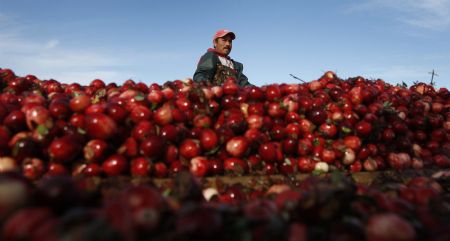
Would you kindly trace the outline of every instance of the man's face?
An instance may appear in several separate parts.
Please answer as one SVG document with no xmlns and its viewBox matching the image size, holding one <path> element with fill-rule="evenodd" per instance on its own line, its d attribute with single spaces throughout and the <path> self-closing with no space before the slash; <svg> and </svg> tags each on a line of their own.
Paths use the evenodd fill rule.
<svg viewBox="0 0 450 241">
<path fill-rule="evenodd" d="M 221 54 L 228 56 L 231 51 L 232 47 L 232 37 L 229 35 L 225 35 L 225 36 L 218 38 L 215 41 L 215 50 Z"/>
</svg>

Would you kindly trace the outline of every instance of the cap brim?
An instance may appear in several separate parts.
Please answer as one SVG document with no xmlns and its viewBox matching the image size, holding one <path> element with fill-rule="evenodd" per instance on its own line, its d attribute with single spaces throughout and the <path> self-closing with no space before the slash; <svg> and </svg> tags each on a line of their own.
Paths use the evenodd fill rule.
<svg viewBox="0 0 450 241">
<path fill-rule="evenodd" d="M 221 35 L 216 35 L 214 39 L 225 37 L 227 35 L 231 35 L 231 36 L 233 40 L 237 37 L 236 36 L 233 32 L 228 32 L 226 33 L 225 33 Z"/>
<path fill-rule="evenodd" d="M 222 36 L 223 37 L 227 35 L 231 35 L 231 36 L 233 40 L 237 37 L 236 36 L 233 32 L 230 32 Z"/>
</svg>

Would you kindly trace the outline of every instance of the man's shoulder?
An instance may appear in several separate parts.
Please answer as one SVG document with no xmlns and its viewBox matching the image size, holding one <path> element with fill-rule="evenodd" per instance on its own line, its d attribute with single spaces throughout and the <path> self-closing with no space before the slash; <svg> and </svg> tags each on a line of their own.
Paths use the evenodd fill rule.
<svg viewBox="0 0 450 241">
<path fill-rule="evenodd" d="M 213 53 L 215 52 L 208 51 L 201 56 L 203 57 L 207 57 L 212 58 L 213 57 L 217 57 L 217 54 Z"/>
<path fill-rule="evenodd" d="M 207 51 L 207 52 L 203 54 L 200 58 L 199 62 L 211 61 L 216 62 L 218 61 L 218 56 L 213 52 Z"/>
</svg>

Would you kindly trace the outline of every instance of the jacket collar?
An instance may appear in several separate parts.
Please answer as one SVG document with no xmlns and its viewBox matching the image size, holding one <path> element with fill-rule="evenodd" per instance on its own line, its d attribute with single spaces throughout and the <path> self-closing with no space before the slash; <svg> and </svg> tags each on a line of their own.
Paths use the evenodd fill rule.
<svg viewBox="0 0 450 241">
<path fill-rule="evenodd" d="M 229 56 L 222 54 L 218 52 L 217 51 L 216 49 L 212 48 L 208 48 L 207 52 L 208 50 L 208 52 L 212 52 L 222 57 L 229 59 L 231 59 Z"/>
</svg>

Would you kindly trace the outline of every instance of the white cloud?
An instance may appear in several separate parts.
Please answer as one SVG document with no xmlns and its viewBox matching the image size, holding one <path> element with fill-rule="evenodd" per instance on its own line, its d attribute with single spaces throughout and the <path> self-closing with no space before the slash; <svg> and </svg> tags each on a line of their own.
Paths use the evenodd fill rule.
<svg viewBox="0 0 450 241">
<path fill-rule="evenodd" d="M 50 40 L 45 44 L 45 49 L 51 49 L 57 46 L 58 44 L 59 46 L 59 41 L 54 39 Z"/>
<path fill-rule="evenodd" d="M 55 79 L 62 82 L 77 82 L 85 84 L 96 78 L 105 78 L 118 79 L 124 75 L 112 69 L 119 63 L 119 60 L 105 54 L 93 52 L 85 50 L 67 49 L 61 44 L 59 40 L 51 39 L 44 42 L 33 42 L 19 35 L 11 34 L 2 34 L 0 37 L 0 58 L 2 67 L 10 68 L 19 75 L 33 74 L 42 79 Z"/>
<path fill-rule="evenodd" d="M 137 76 L 138 72 L 130 72 L 141 68 L 141 72 L 150 66 L 157 68 L 162 64 L 187 57 L 182 53 L 157 51 L 153 52 L 129 49 L 96 49 L 89 47 L 72 47 L 65 44 L 61 39 L 53 37 L 47 38 L 40 36 L 37 38 L 27 36 L 27 27 L 20 24 L 12 18 L 5 16 L 0 13 L 0 68 L 11 68 L 17 75 L 22 76 L 29 74 L 35 75 L 41 79 L 55 79 L 59 81 L 68 83 L 77 82 L 81 84 L 87 84 L 92 80 L 98 78 L 102 79 L 106 82 L 113 82 L 120 83 L 128 79 L 134 78 L 145 79 L 141 76 Z"/>
<path fill-rule="evenodd" d="M 392 10 L 398 15 L 397 19 L 409 25 L 426 29 L 437 30 L 446 30 L 450 28 L 450 0 L 367 0 L 352 6 L 347 9 L 350 12 L 370 11 L 374 11 L 378 9 L 385 10 L 387 9 Z"/>
<path fill-rule="evenodd" d="M 114 70 L 114 66 L 119 65 L 119 59 L 109 56 L 108 54 L 90 50 L 82 50 L 70 48 L 61 43 L 59 39 L 52 38 L 41 40 L 43 38 L 30 38 L 26 36 L 26 27 L 19 24 L 12 19 L 0 13 L 0 60 L 1 68 L 10 68 L 19 75 L 33 74 L 42 79 L 55 79 L 62 82 L 77 82 L 85 84 L 96 78 L 114 79 L 127 78 L 125 73 L 120 73 Z"/>
</svg>

